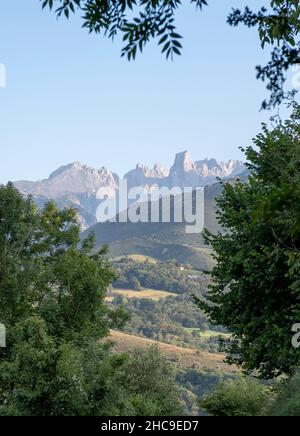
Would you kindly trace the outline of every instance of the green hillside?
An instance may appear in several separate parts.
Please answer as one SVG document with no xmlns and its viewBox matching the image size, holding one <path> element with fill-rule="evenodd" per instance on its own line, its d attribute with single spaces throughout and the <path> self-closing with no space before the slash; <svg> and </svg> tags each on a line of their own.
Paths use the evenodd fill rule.
<svg viewBox="0 0 300 436">
<path fill-rule="evenodd" d="M 179 263 L 188 264 L 197 269 L 206 270 L 212 268 L 213 262 L 210 251 L 205 246 L 201 234 L 187 234 L 185 228 L 186 224 L 173 222 L 167 223 L 118 223 L 107 222 L 105 223 L 98 223 L 83 233 L 83 237 L 87 236 L 90 232 L 95 232 L 97 247 L 108 244 L 111 257 L 115 257 L 129 255 L 137 255 L 148 256 L 163 261 L 175 260 Z M 205 227 L 214 232 L 220 230 L 216 220 L 216 208 L 215 199 L 221 192 L 221 187 L 219 183 L 205 188 Z"/>
</svg>

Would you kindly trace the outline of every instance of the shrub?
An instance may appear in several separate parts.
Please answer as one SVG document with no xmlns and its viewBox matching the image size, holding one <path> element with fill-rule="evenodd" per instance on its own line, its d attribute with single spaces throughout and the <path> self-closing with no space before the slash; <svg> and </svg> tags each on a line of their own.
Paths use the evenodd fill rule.
<svg viewBox="0 0 300 436">
<path fill-rule="evenodd" d="M 272 400 L 272 392 L 270 388 L 255 380 L 240 377 L 238 380 L 222 382 L 218 385 L 211 395 L 205 396 L 200 402 L 200 406 L 207 411 L 210 415 L 217 416 L 258 416 L 262 414 L 263 408 Z"/>
</svg>

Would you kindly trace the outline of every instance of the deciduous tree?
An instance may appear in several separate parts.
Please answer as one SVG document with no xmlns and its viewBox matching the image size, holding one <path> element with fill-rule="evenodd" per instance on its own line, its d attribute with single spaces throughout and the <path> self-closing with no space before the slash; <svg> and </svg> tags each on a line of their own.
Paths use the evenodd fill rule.
<svg viewBox="0 0 300 436">
<path fill-rule="evenodd" d="M 135 59 L 138 51 L 142 51 L 149 41 L 153 39 L 157 40 L 162 52 L 169 58 L 181 54 L 182 47 L 181 40 L 181 35 L 177 33 L 175 20 L 177 11 L 182 5 L 182 0 L 71 0 L 41 0 L 43 8 L 55 9 L 57 16 L 69 16 L 77 11 L 83 14 L 83 26 L 91 32 L 102 33 L 112 39 L 121 33 L 124 43 L 122 55 L 126 55 L 129 60 Z M 285 96 L 284 85 L 287 70 L 293 65 L 300 62 L 300 43 L 299 39 L 300 23 L 300 9 L 299 0 L 269 0 L 269 7 L 263 6 L 255 13 L 248 6 L 244 10 L 234 9 L 228 16 L 228 24 L 235 26 L 242 24 L 257 28 L 262 47 L 269 45 L 273 48 L 270 61 L 265 67 L 257 66 L 257 77 L 268 83 L 267 87 L 271 92 L 270 99 L 263 102 L 263 108 L 270 108 L 282 102 Z M 209 0 L 189 0 L 190 5 L 201 9 L 209 4 Z"/>
<path fill-rule="evenodd" d="M 214 248 L 216 265 L 212 272 L 212 282 L 207 296 L 209 302 L 198 302 L 216 324 L 224 325 L 233 335 L 233 339 L 225 346 L 230 355 L 229 360 L 242 366 L 247 371 L 257 370 L 264 377 L 273 377 L 284 373 L 290 374 L 299 363 L 300 351 L 292 347 L 292 326 L 300 320 L 300 256 L 300 224 L 299 219 L 300 187 L 300 108 L 295 103 L 292 118 L 286 122 L 280 122 L 271 130 L 265 125 L 261 134 L 257 136 L 254 147 L 247 147 L 246 152 L 250 173 L 249 182 L 225 183 L 223 195 L 218 199 L 219 221 L 227 232 L 216 235 L 206 233 L 207 242 Z"/>
</svg>

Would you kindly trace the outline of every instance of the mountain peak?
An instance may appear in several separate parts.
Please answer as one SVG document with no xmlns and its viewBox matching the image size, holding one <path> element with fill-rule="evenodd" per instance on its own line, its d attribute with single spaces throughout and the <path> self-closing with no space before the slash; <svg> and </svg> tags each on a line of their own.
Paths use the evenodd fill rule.
<svg viewBox="0 0 300 436">
<path fill-rule="evenodd" d="M 92 225 L 96 220 L 96 211 L 99 204 L 97 193 L 101 192 L 110 197 L 114 197 L 119 189 L 119 176 L 105 167 L 95 169 L 76 161 L 59 168 L 50 175 L 48 179 L 34 182 L 30 181 L 21 181 L 15 182 L 15 186 L 25 195 L 32 194 L 36 202 L 42 206 L 47 199 L 55 199 L 61 207 L 73 205 L 79 210 L 82 226 Z M 170 170 L 166 168 L 158 161 L 152 168 L 139 164 L 125 176 L 129 188 L 136 187 L 141 187 L 148 191 L 152 186 L 165 187 L 188 187 L 195 188 L 215 183 L 217 177 L 223 178 L 235 177 L 245 172 L 245 167 L 240 161 L 230 160 L 226 163 L 207 158 L 200 161 L 193 162 L 188 151 L 186 150 L 176 154 L 174 163 Z"/>
<path fill-rule="evenodd" d="M 194 165 L 191 159 L 189 151 L 185 150 L 185 151 L 177 153 L 175 157 L 175 161 L 171 169 L 171 172 L 175 172 L 179 174 L 183 172 L 185 173 L 193 170 L 194 169 Z"/>
<path fill-rule="evenodd" d="M 80 169 L 83 167 L 81 163 L 77 161 L 76 162 L 70 163 L 66 165 L 60 167 L 56 170 L 50 174 L 49 179 L 52 179 L 62 174 L 63 173 L 73 169 Z"/>
<path fill-rule="evenodd" d="M 152 171 L 153 171 L 154 176 L 160 178 L 167 177 L 169 174 L 169 170 L 161 164 L 161 162 L 157 161 L 154 166 Z"/>
</svg>

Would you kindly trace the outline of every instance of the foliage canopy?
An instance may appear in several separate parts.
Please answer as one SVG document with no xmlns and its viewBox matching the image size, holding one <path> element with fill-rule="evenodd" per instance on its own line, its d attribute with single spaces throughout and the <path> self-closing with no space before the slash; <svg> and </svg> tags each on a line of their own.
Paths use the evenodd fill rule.
<svg viewBox="0 0 300 436">
<path fill-rule="evenodd" d="M 206 237 L 208 243 L 213 247 L 217 264 L 212 273 L 213 282 L 208 293 L 208 302 L 199 302 L 200 306 L 216 324 L 224 325 L 235 337 L 225 346 L 230 355 L 230 361 L 242 365 L 246 371 L 258 370 L 263 377 L 273 377 L 284 373 L 291 374 L 299 362 L 299 350 L 292 347 L 292 326 L 300 320 L 299 288 L 300 278 L 300 223 L 299 219 L 300 179 L 300 129 L 299 125 L 300 109 L 295 103 L 292 118 L 284 123 L 280 121 L 270 131 L 265 124 L 262 133 L 257 136 L 254 147 L 247 147 L 246 152 L 250 174 L 248 183 L 237 182 L 225 184 L 223 195 L 218 199 L 219 221 L 228 231 L 224 234 L 213 235 L 207 232 Z"/>
<path fill-rule="evenodd" d="M 45 0 L 41 0 L 43 8 L 55 9 L 57 16 L 69 16 L 79 10 L 83 17 L 83 27 L 87 28 L 89 32 L 102 33 L 112 39 L 121 34 L 124 44 L 122 56 L 126 55 L 129 60 L 135 59 L 138 51 L 142 51 L 149 41 L 153 39 L 157 40 L 162 52 L 169 58 L 181 54 L 182 48 L 181 40 L 182 36 L 176 31 L 176 12 L 182 5 L 182 0 Z M 272 92 L 269 101 L 263 101 L 263 108 L 270 108 L 282 102 L 285 96 L 284 85 L 286 72 L 293 65 L 300 62 L 300 43 L 299 39 L 300 23 L 300 6 L 298 0 L 269 0 L 269 8 L 262 7 L 255 13 L 247 6 L 243 11 L 239 9 L 233 9 L 228 16 L 228 23 L 233 26 L 244 25 L 257 28 L 262 47 L 268 45 L 272 46 L 271 59 L 267 65 L 257 67 L 257 77 L 267 83 L 267 88 Z M 209 4 L 209 0 L 189 0 L 190 4 L 200 10 Z"/>
<path fill-rule="evenodd" d="M 59 211 L 53 203 L 47 204 L 43 210 L 38 210 L 30 199 L 26 199 L 11 184 L 0 187 L 0 322 L 6 325 L 8 347 L 0 349 L 0 415 L 66 416 L 133 415 L 139 413 L 142 407 L 145 414 L 177 413 L 181 406 L 175 401 L 176 393 L 170 368 L 169 383 L 162 384 L 158 395 L 150 395 L 145 405 L 139 390 L 128 386 L 130 375 L 133 379 L 136 374 L 127 374 L 127 380 L 123 376 L 125 367 L 129 369 L 130 356 L 111 353 L 109 345 L 99 343 L 100 339 L 106 337 L 111 328 L 119 329 L 127 318 L 122 309 L 110 309 L 105 302 L 106 291 L 115 275 L 105 256 L 106 248 L 96 252 L 94 236 L 80 242 L 80 229 L 77 223 L 76 211 L 71 209 Z M 158 362 L 158 368 L 162 368 L 169 374 L 167 364 L 161 356 L 156 353 L 151 362 Z M 148 366 L 147 381 L 152 379 L 151 367 Z"/>
</svg>

